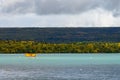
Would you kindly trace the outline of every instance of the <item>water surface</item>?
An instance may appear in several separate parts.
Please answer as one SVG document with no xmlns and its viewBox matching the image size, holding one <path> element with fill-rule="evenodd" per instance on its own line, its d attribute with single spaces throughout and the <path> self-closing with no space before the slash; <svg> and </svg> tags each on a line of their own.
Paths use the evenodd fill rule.
<svg viewBox="0 0 120 80">
<path fill-rule="evenodd" d="M 42 54 L 36 55 L 38 56 L 34 58 L 30 58 L 26 57 L 22 54 L 1 54 L 0 57 L 0 80 L 119 80 L 120 78 L 120 54 Z"/>
</svg>

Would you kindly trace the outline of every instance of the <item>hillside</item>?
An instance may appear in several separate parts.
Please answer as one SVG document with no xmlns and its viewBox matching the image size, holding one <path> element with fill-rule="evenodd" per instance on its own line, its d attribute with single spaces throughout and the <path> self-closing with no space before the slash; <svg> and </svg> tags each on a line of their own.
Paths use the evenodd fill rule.
<svg viewBox="0 0 120 80">
<path fill-rule="evenodd" d="M 55 43 L 68 42 L 66 43 L 70 42 L 74 42 L 91 41 L 103 41 L 108 42 L 106 41 L 113 42 L 119 42 L 120 40 L 120 28 L 118 27 L 100 28 L 101 27 L 97 28 L 0 28 L 0 40 L 19 40 L 17 41 L 26 40 L 32 40 L 42 42 L 50 42 Z"/>
</svg>

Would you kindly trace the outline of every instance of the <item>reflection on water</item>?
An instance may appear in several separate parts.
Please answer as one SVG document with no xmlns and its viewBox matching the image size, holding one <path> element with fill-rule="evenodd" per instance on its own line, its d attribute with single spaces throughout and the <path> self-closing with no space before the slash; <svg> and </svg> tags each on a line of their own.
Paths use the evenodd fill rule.
<svg viewBox="0 0 120 80">
<path fill-rule="evenodd" d="M 40 55 L 39 57 L 35 58 L 26 58 L 21 55 L 7 56 L 6 57 L 2 55 L 0 58 L 0 80 L 119 80 L 120 78 L 120 68 L 119 59 L 116 58 L 119 58 L 119 54 L 115 56 L 115 55 L 110 56 L 110 55 L 90 55 L 82 55 L 73 55 L 69 54 L 71 55 L 64 55 L 60 56 L 56 55 Z M 86 58 L 88 59 L 91 61 L 88 61 L 86 63 Z M 93 64 L 94 61 L 97 64 Z M 111 61 L 111 65 L 110 63 L 109 61 Z M 82 64 L 85 62 L 86 64 Z M 105 63 L 108 62 L 109 64 Z M 118 61 L 116 62 L 114 62 L 114 61 Z M 81 62 L 82 61 L 84 62 Z M 101 61 L 103 62 L 100 62 Z M 47 65 L 48 64 L 50 65 Z"/>
</svg>

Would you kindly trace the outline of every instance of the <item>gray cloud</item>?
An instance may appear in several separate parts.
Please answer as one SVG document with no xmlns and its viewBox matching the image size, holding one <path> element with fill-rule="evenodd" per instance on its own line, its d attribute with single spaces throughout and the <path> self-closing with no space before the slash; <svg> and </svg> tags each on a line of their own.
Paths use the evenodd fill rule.
<svg viewBox="0 0 120 80">
<path fill-rule="evenodd" d="M 5 6 L 3 6 L 2 11 L 2 12 L 7 13 L 28 13 L 32 12 L 38 14 L 56 14 L 67 13 L 65 14 L 71 13 L 69 14 L 74 13 L 76 13 L 84 11 L 96 5 L 92 4 L 93 1 L 95 1 L 95 0 L 91 0 L 91 2 L 87 1 L 89 0 L 82 1 L 78 0 L 74 0 L 68 1 L 70 0 L 63 0 L 65 1 L 61 0 L 24 0 L 24 2 L 17 2 L 11 5 Z M 85 6 L 86 5 L 88 6 Z"/>
<path fill-rule="evenodd" d="M 67 15 L 69 14 L 52 15 L 45 15 L 29 14 L 23 14 L 11 15 L 13 16 L 9 15 L 4 15 L 0 17 L 0 27 L 17 27 L 15 26 L 20 27 L 36 27 L 34 26 L 41 27 L 105 27 L 116 26 L 120 26 L 120 17 L 118 16 L 119 17 L 114 17 L 112 14 L 112 12 L 105 10 L 101 8 L 97 8 L 92 10 L 91 10 L 84 12 L 86 13 L 75 14 L 71 14 Z"/>
<path fill-rule="evenodd" d="M 52 14 L 75 14 L 84 12 L 92 9 L 97 8 L 99 7 L 109 11 L 113 12 L 114 17 L 115 16 L 118 16 L 120 13 L 120 0 L 25 0 L 20 2 L 17 2 L 17 1 L 12 4 L 8 4 L 7 6 L 1 6 L 1 13 L 12 14 L 19 14 L 34 13 L 39 15 Z"/>
<path fill-rule="evenodd" d="M 101 2 L 100 7 L 101 7 L 114 13 L 112 14 L 115 16 L 119 16 L 120 14 L 120 0 L 102 0 L 104 1 L 101 0 Z"/>
</svg>

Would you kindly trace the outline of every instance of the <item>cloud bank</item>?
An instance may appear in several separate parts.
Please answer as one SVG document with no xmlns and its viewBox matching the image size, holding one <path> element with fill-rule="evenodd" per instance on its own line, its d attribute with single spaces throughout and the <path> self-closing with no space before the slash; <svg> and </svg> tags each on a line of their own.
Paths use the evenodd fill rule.
<svg viewBox="0 0 120 80">
<path fill-rule="evenodd" d="M 120 26 L 119 19 L 120 21 L 120 0 L 0 0 L 0 26 L 3 27 L 32 27 L 36 26 L 41 27 L 101 27 Z"/>
</svg>

